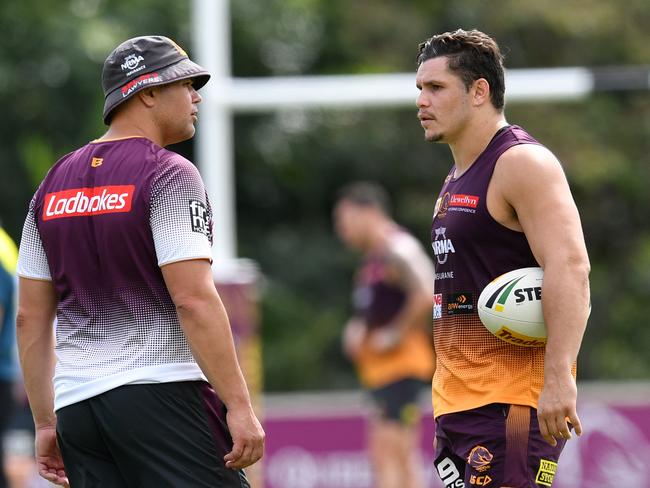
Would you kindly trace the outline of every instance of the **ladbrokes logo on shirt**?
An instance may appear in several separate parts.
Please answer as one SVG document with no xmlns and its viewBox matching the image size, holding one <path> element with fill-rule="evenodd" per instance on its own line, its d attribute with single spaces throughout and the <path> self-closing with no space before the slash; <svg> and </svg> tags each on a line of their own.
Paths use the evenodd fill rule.
<svg viewBox="0 0 650 488">
<path fill-rule="evenodd" d="M 115 185 L 90 188 L 82 188 L 63 190 L 58 192 L 48 193 L 45 197 L 42 217 L 44 221 L 60 218 L 96 215 L 111 213 L 130 212 L 132 200 L 135 189 L 135 185 Z"/>
</svg>

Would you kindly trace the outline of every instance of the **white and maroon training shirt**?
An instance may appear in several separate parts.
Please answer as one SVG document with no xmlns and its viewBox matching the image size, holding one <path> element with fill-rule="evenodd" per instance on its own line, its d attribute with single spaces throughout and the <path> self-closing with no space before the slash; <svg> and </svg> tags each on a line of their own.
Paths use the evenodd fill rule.
<svg viewBox="0 0 650 488">
<path fill-rule="evenodd" d="M 52 281 L 58 295 L 56 337 L 55 410 L 126 384 L 166 382 L 206 379 L 194 359 L 180 325 L 174 305 L 165 285 L 160 266 L 178 261 L 211 258 L 212 213 L 203 182 L 196 168 L 186 159 L 144 138 L 137 137 L 110 141 L 95 141 L 65 156 L 53 166 L 32 199 L 24 227 L 20 248 L 18 276 Z"/>
</svg>

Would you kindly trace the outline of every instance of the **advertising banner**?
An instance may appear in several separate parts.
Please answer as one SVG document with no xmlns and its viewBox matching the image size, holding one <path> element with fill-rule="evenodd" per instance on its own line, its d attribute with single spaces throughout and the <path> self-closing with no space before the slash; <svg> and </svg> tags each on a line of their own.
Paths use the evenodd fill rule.
<svg viewBox="0 0 650 488">
<path fill-rule="evenodd" d="M 294 402 L 285 397 L 280 408 L 271 405 L 265 419 L 267 439 L 264 469 L 264 487 L 269 488 L 373 488 L 372 474 L 365 446 L 367 409 L 357 396 L 352 401 L 340 396 L 323 394 L 309 402 L 315 407 L 299 408 L 301 400 L 298 396 Z M 599 394 L 586 394 L 579 407 L 579 413 L 585 433 L 582 437 L 568 441 L 560 460 L 552 488 L 614 488 L 623 487 L 650 488 L 650 393 L 650 387 L 644 386 L 635 401 L 631 401 L 629 392 L 620 386 L 614 389 L 598 387 Z M 444 488 L 433 466 L 432 438 L 435 432 L 430 410 L 423 412 L 422 423 L 421 452 L 427 488 Z"/>
</svg>

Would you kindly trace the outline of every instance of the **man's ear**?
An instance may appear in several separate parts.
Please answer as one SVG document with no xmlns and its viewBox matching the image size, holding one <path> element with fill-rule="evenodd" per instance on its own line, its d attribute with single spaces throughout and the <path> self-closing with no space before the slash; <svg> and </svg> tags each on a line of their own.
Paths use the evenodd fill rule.
<svg viewBox="0 0 650 488">
<path fill-rule="evenodd" d="M 473 101 L 475 106 L 479 106 L 485 103 L 490 101 L 490 88 L 489 84 L 486 79 L 480 78 L 475 80 L 472 88 L 473 94 Z"/>
<path fill-rule="evenodd" d="M 139 91 L 137 95 L 143 104 L 148 108 L 152 108 L 155 104 L 156 100 L 155 99 L 157 94 L 156 91 L 156 87 L 146 88 Z"/>
</svg>

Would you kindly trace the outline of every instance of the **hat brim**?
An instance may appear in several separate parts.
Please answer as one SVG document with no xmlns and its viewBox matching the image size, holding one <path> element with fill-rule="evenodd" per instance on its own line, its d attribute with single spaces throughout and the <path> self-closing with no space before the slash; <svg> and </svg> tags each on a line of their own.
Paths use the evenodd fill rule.
<svg viewBox="0 0 650 488">
<path fill-rule="evenodd" d="M 164 85 L 187 79 L 194 79 L 193 85 L 194 89 L 198 90 L 204 86 L 210 79 L 210 73 L 202 67 L 187 58 L 183 59 L 171 65 L 143 73 L 137 77 L 112 91 L 106 95 L 103 113 L 104 124 L 108 125 L 111 112 L 121 104 L 129 99 L 138 92 L 145 88 Z"/>
</svg>

